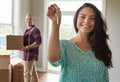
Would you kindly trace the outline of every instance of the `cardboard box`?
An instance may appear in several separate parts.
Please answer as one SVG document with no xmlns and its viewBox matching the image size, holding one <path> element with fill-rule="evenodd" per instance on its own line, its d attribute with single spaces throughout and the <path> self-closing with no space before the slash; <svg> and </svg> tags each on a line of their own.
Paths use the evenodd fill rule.
<svg viewBox="0 0 120 82">
<path fill-rule="evenodd" d="M 12 82 L 24 82 L 24 77 L 23 73 L 24 71 L 23 60 L 17 57 L 16 57 L 12 59 L 11 58 L 12 71 Z"/>
<path fill-rule="evenodd" d="M 0 55 L 0 69 L 4 69 L 8 68 L 8 66 L 10 63 L 10 55 Z"/>
<path fill-rule="evenodd" d="M 9 63 L 8 68 L 4 69 L 0 69 L 0 82 L 11 82 L 11 65 Z"/>
<path fill-rule="evenodd" d="M 11 82 L 11 70 L 10 59 L 10 55 L 0 55 L 0 82 Z"/>
<path fill-rule="evenodd" d="M 7 50 L 19 50 L 21 45 L 22 47 L 23 45 L 23 36 L 19 35 L 7 35 L 7 40 L 6 38 L 7 42 L 6 40 L 7 44 Z"/>
<path fill-rule="evenodd" d="M 18 63 L 12 67 L 12 82 L 24 82 L 24 75 L 23 72 L 24 74 L 24 69 L 23 64 L 21 61 L 20 63 Z"/>
</svg>

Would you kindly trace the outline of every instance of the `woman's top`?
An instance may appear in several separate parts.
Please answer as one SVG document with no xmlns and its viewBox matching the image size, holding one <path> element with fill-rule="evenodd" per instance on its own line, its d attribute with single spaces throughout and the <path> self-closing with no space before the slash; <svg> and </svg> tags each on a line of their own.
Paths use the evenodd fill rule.
<svg viewBox="0 0 120 82">
<path fill-rule="evenodd" d="M 95 57 L 95 53 L 90 49 L 87 51 L 86 52 L 79 48 L 76 44 L 71 41 L 67 40 L 61 40 L 60 43 L 60 59 L 58 61 L 54 62 L 50 62 L 52 65 L 56 67 L 57 66 L 61 65 L 61 72 L 60 81 L 58 82 L 109 82 L 108 68 L 105 66 L 103 62 Z"/>
</svg>

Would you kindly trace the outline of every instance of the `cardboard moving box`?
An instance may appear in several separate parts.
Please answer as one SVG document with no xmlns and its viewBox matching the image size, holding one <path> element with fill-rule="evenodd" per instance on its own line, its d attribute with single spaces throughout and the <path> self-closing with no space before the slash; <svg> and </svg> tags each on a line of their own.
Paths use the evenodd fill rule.
<svg viewBox="0 0 120 82">
<path fill-rule="evenodd" d="M 24 70 L 23 63 L 21 62 L 19 63 L 18 63 L 12 67 L 12 82 L 24 82 L 24 75 L 23 74 Z"/>
<path fill-rule="evenodd" d="M 11 82 L 11 70 L 10 59 L 10 55 L 0 55 L 0 82 Z"/>
<path fill-rule="evenodd" d="M 8 68 L 8 66 L 10 63 L 10 55 L 0 55 L 0 69 L 4 69 Z"/>
<path fill-rule="evenodd" d="M 12 82 L 24 82 L 24 77 L 23 73 L 24 71 L 23 60 L 17 57 L 11 59 L 12 71 Z"/>
<path fill-rule="evenodd" d="M 21 48 L 19 47 L 23 45 L 23 36 L 21 35 L 7 35 L 7 40 L 6 38 L 7 42 L 6 40 L 7 44 L 7 50 L 19 50 Z"/>
<path fill-rule="evenodd" d="M 11 82 L 11 75 L 12 69 L 11 71 L 11 66 L 10 63 L 6 69 L 4 68 L 5 69 L 0 69 L 0 82 Z"/>
</svg>

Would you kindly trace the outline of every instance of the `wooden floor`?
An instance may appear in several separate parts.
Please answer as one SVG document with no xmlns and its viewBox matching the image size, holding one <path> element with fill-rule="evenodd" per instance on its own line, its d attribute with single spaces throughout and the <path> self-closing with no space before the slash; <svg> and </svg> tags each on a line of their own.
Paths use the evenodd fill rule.
<svg viewBox="0 0 120 82">
<path fill-rule="evenodd" d="M 50 73 L 42 72 L 37 74 L 39 75 L 39 82 L 59 82 L 59 74 L 54 73 Z"/>
</svg>

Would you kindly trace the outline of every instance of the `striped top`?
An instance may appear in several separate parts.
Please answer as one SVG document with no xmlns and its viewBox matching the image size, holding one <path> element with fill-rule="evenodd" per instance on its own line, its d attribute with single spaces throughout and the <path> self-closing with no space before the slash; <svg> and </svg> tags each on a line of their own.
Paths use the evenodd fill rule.
<svg viewBox="0 0 120 82">
<path fill-rule="evenodd" d="M 76 45 L 76 44 L 71 41 L 67 40 L 61 40 L 60 43 L 60 59 L 58 61 L 54 62 L 49 62 L 54 66 L 56 66 L 54 67 L 61 65 L 61 72 L 60 81 L 58 82 L 109 82 L 108 68 L 105 66 L 103 62 L 99 60 L 95 57 L 95 53 L 91 49 L 87 51 L 86 52 L 81 49 L 77 46 Z"/>
</svg>

